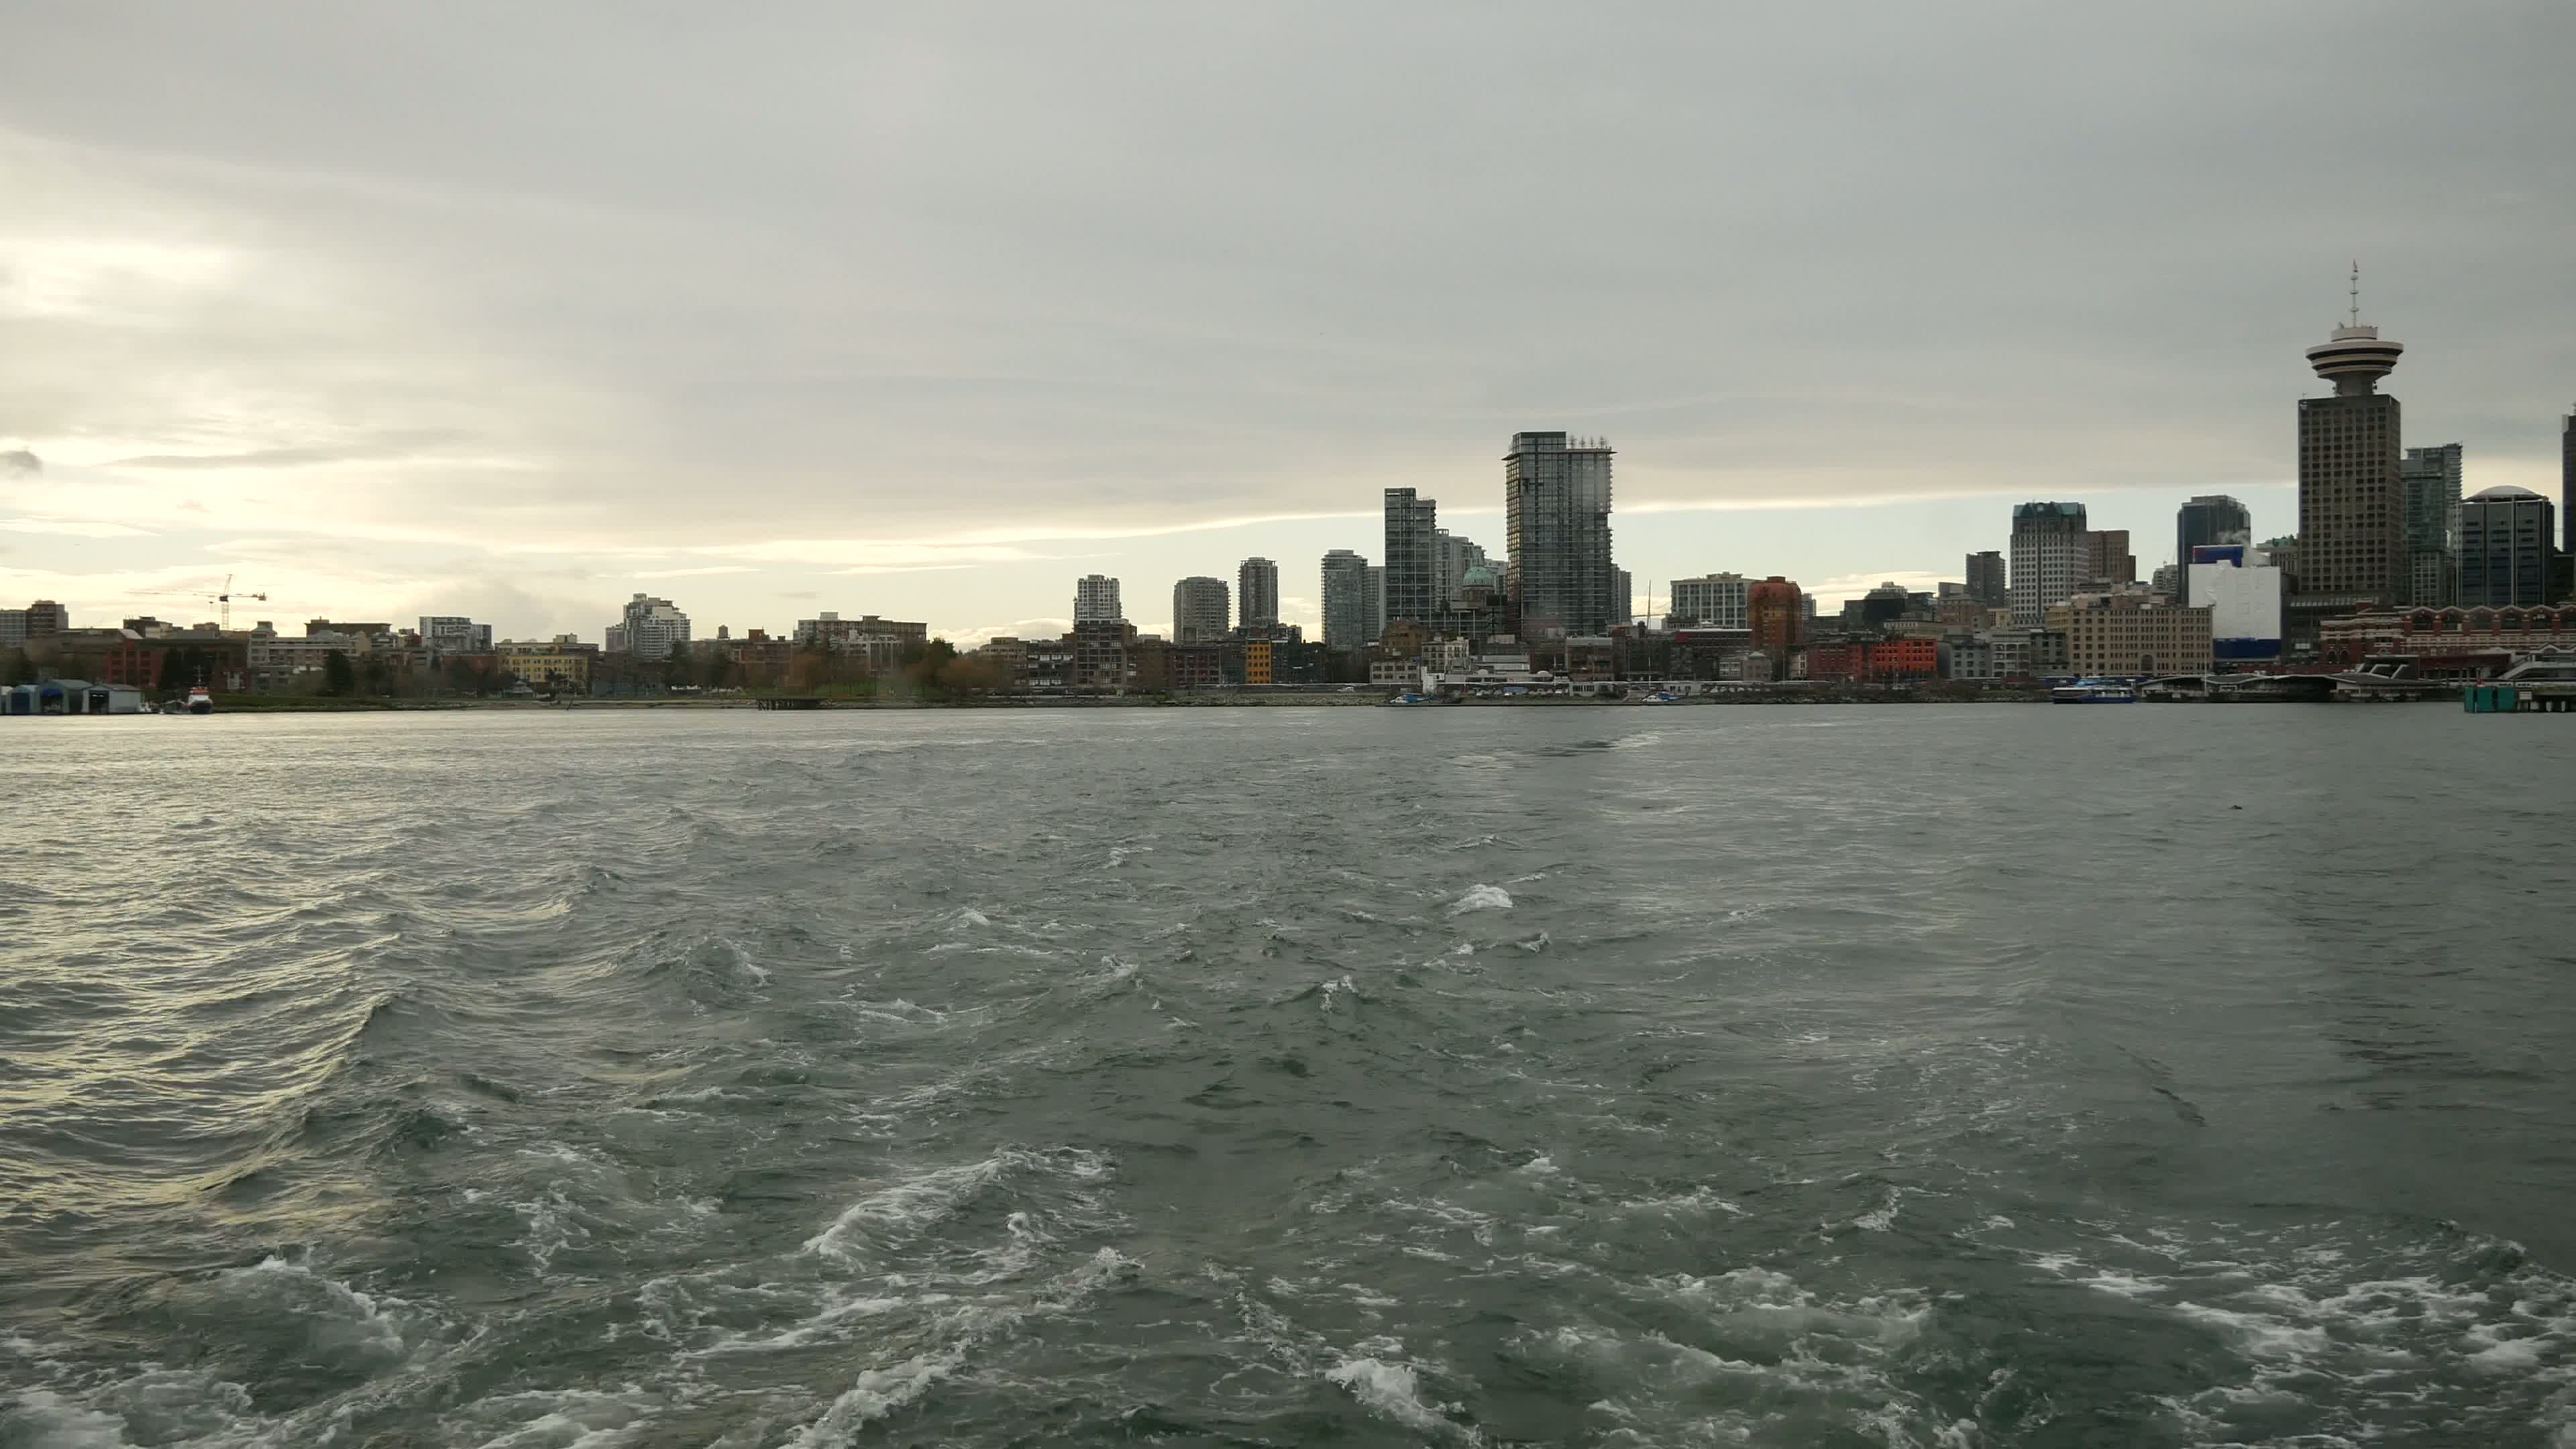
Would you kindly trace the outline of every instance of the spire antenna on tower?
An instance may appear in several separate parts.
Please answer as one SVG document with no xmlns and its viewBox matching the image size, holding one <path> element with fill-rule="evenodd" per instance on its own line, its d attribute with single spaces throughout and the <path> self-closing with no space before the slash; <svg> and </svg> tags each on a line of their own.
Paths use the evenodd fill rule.
<svg viewBox="0 0 2576 1449">
<path fill-rule="evenodd" d="M 2348 325 L 2359 326 L 2358 289 L 2359 265 L 2357 259 L 2352 263 L 2350 287 L 2350 312 Z"/>
</svg>

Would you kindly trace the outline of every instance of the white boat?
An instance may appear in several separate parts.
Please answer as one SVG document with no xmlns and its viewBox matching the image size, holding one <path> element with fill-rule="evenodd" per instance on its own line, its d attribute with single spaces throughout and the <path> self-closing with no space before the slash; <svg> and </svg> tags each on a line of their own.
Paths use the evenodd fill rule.
<svg viewBox="0 0 2576 1449">
<path fill-rule="evenodd" d="M 186 698 L 185 705 L 186 712 L 192 715 L 205 715 L 213 713 L 214 705 L 211 693 L 202 684 L 191 688 Z"/>
<path fill-rule="evenodd" d="M 2096 680 L 2081 680 L 2051 689 L 2051 702 L 2066 704 L 2113 703 L 2135 703 L 2140 698 L 2137 689 L 2127 682 Z"/>
</svg>

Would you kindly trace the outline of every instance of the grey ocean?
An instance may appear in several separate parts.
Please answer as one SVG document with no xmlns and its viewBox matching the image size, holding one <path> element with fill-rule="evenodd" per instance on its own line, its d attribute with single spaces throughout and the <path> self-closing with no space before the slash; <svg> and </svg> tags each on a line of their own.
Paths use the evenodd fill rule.
<svg viewBox="0 0 2576 1449">
<path fill-rule="evenodd" d="M 1207 1445 L 2571 1445 L 2576 1431 L 2576 724 L 2424 707 L 1910 707 L 827 713 L 605 712 L 9 722 L 0 735 L 9 834 L 0 928 L 0 1445 L 584 1446 Z"/>
</svg>

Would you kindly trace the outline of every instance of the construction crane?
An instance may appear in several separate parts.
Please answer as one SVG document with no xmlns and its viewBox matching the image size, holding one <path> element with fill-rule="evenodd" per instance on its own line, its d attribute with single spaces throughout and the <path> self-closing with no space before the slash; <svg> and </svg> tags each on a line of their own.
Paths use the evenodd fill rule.
<svg viewBox="0 0 2576 1449">
<path fill-rule="evenodd" d="M 264 592 L 242 592 L 237 594 L 233 588 L 234 575 L 227 573 L 223 592 L 205 597 L 219 605 L 220 609 L 221 628 L 226 632 L 230 632 L 230 604 L 236 598 L 264 602 L 269 598 Z"/>
<path fill-rule="evenodd" d="M 233 590 L 233 575 L 227 574 L 223 591 L 215 593 L 186 591 L 181 592 L 137 594 L 133 597 L 165 599 L 186 599 L 218 605 L 220 612 L 222 629 L 230 631 L 230 603 L 235 599 L 266 602 L 268 595 L 263 593 Z"/>
</svg>

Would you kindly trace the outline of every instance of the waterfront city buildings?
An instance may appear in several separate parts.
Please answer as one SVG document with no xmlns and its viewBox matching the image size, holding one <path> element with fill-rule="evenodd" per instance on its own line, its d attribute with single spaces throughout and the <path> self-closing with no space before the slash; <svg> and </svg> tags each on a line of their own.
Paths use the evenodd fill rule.
<svg viewBox="0 0 2576 1449">
<path fill-rule="evenodd" d="M 2561 552 L 2576 557 L 2576 410 L 2572 410 L 2562 421 L 2562 486 L 2559 508 L 2562 531 Z"/>
<path fill-rule="evenodd" d="M 2559 602 L 2547 596 L 2556 536 L 2553 504 L 2543 495 L 2525 488 L 2503 485 L 2482 490 L 2460 506 L 2456 603 L 2470 607 L 2534 606 Z"/>
<path fill-rule="evenodd" d="M 423 648 L 442 654 L 487 654 L 493 652 L 493 630 L 489 624 L 477 624 L 464 616 L 419 616 L 417 632 Z"/>
<path fill-rule="evenodd" d="M 1277 564 L 1267 558 L 1253 557 L 1242 560 L 1238 572 L 1239 622 L 1247 629 L 1273 628 L 1279 624 L 1279 573 Z"/>
<path fill-rule="evenodd" d="M 587 693 L 594 665 L 602 651 L 599 646 L 583 643 L 576 635 L 564 634 L 547 641 L 501 641 L 493 650 L 503 669 L 533 687 L 542 687 L 554 692 Z"/>
<path fill-rule="evenodd" d="M 631 655 L 642 660 L 660 660 L 670 658 L 675 649 L 684 649 L 690 641 L 690 619 L 669 600 L 638 593 L 631 597 L 618 624 L 608 627 L 606 652 Z"/>
<path fill-rule="evenodd" d="M 2311 615 L 2393 605 L 2406 593 L 2408 564 L 2399 470 L 2401 447 L 2399 402 L 2376 387 L 2396 366 L 2404 347 L 2359 320 L 2356 271 L 2353 306 L 2347 323 L 2306 353 L 2312 368 L 2335 389 L 2330 396 L 2298 401 L 2298 592 L 2292 610 Z"/>
<path fill-rule="evenodd" d="M 1075 623 L 1124 621 L 1125 616 L 1121 602 L 1119 579 L 1093 573 L 1077 581 L 1074 616 Z"/>
<path fill-rule="evenodd" d="M 1204 575 L 1180 579 L 1174 586 L 1172 606 L 1172 642 L 1183 644 L 1213 642 L 1224 638 L 1230 630 L 1228 587 L 1223 580 Z"/>
<path fill-rule="evenodd" d="M 1669 627 L 1706 627 L 1727 630 L 1749 630 L 1749 581 L 1739 573 L 1720 573 L 1673 581 L 1666 619 Z"/>
<path fill-rule="evenodd" d="M 2456 573 L 2457 531 L 2462 500 L 2463 444 L 2405 448 L 2399 467 L 2405 573 L 2401 602 L 2437 606 L 2451 603 Z"/>
<path fill-rule="evenodd" d="M 2086 535 L 2087 551 L 2085 582 L 2089 584 L 2123 584 L 2136 582 L 2136 558 L 2129 548 L 2128 530 L 2097 530 Z"/>
<path fill-rule="evenodd" d="M 1615 606 L 1610 522 L 1613 448 L 1601 440 L 1572 438 L 1564 432 L 1516 433 L 1504 461 L 1510 603 L 1523 639 L 1602 635 L 1609 628 Z M 1389 608 L 1396 609 L 1391 577 Z"/>
<path fill-rule="evenodd" d="M 68 610 L 57 601 L 36 600 L 26 609 L 0 611 L 0 648 L 16 648 L 32 641 L 68 632 L 71 626 Z"/>
<path fill-rule="evenodd" d="M 2240 666 L 2273 664 L 2281 657 L 2284 591 L 2283 571 L 2273 564 L 2265 550 L 2242 544 L 2207 544 L 2194 547 L 2194 561 L 2185 567 L 2182 604 L 2210 612 L 2212 657 L 2216 663 Z"/>
<path fill-rule="evenodd" d="M 819 647 L 836 653 L 862 649 L 874 641 L 891 640 L 899 647 L 921 647 L 928 642 L 928 628 L 924 622 L 883 619 L 873 613 L 847 620 L 835 611 L 822 611 L 818 617 L 799 620 L 790 635 L 795 645 Z"/>
<path fill-rule="evenodd" d="M 2195 548 L 2207 545 L 2244 545 L 2252 542 L 2250 511 L 2240 500 L 2228 495 L 2200 495 L 2190 499 L 2177 510 L 2176 549 L 2171 561 L 2185 567 L 2192 562 Z"/>
<path fill-rule="evenodd" d="M 2132 677 L 2162 673 L 2207 673 L 2214 665 L 2211 610 L 2161 604 L 2148 595 L 2124 593 L 2086 593 L 2051 608 L 2046 628 L 2065 637 L 2068 671 L 2079 676 Z"/>
<path fill-rule="evenodd" d="M 2008 576 L 2005 558 L 2001 551 L 1986 550 L 1967 554 L 1965 562 L 1965 591 L 1968 597 L 1986 607 L 2009 607 Z"/>
<path fill-rule="evenodd" d="M 2049 610 L 2071 598 L 2089 575 L 2094 553 L 2083 504 L 2068 502 L 2030 502 L 2014 506 L 2010 550 L 2009 596 L 2013 623 L 2027 627 L 2044 624 Z"/>
<path fill-rule="evenodd" d="M 1748 587 L 1747 616 L 1751 648 L 1785 664 L 1794 650 L 1804 642 L 1810 602 L 1795 583 L 1776 574 Z"/>
<path fill-rule="evenodd" d="M 1369 627 L 1371 571 L 1365 558 L 1350 549 L 1329 550 L 1321 560 L 1320 592 L 1323 641 L 1328 650 L 1356 651 L 1375 639 Z"/>
<path fill-rule="evenodd" d="M 1434 613 L 1438 594 L 1437 501 L 1422 498 L 1414 488 L 1401 487 L 1384 490 L 1383 617 L 1386 625 L 1401 621 L 1427 625 Z"/>
</svg>

